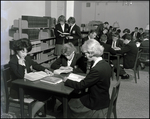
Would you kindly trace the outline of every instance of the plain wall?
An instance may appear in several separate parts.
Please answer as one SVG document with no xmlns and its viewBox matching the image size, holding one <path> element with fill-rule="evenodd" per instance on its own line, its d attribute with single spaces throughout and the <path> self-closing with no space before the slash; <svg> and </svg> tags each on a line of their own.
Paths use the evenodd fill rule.
<svg viewBox="0 0 150 119">
<path fill-rule="evenodd" d="M 21 18 L 22 15 L 41 16 L 45 16 L 45 1 L 1 1 L 1 65 L 4 64 L 8 63 L 10 59 L 10 58 L 9 41 L 13 39 L 12 37 L 9 37 L 9 29 L 13 24 L 14 20 L 17 19 Z"/>
</svg>

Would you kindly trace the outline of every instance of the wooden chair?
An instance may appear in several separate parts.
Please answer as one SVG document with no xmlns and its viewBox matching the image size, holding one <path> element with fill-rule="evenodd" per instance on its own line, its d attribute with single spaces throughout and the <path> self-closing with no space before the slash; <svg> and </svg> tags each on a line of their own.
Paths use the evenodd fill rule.
<svg viewBox="0 0 150 119">
<path fill-rule="evenodd" d="M 115 85 L 113 87 L 111 96 L 110 103 L 108 107 L 108 109 L 106 113 L 106 115 L 102 115 L 106 117 L 102 117 L 101 113 L 103 112 L 101 110 L 97 110 L 93 111 L 93 115 L 89 118 L 108 118 L 106 119 L 112 118 L 116 118 L 117 119 L 117 113 L 116 108 L 118 96 L 120 87 L 120 78 Z"/>
<path fill-rule="evenodd" d="M 147 64 L 145 63 L 149 64 L 149 47 L 139 47 L 140 52 L 139 59 L 140 63 L 144 63 Z"/>
<path fill-rule="evenodd" d="M 104 52 L 102 56 L 105 61 L 107 61 L 110 65 L 112 69 L 112 81 L 114 77 L 114 67 L 110 60 L 110 54 L 111 56 L 110 52 Z"/>
<path fill-rule="evenodd" d="M 140 79 L 139 72 L 139 60 L 140 52 L 142 51 L 138 51 L 135 62 L 134 67 L 131 69 L 134 71 L 135 83 L 137 83 L 137 79 L 136 74 L 138 75 L 138 79 Z"/>
<path fill-rule="evenodd" d="M 9 93 L 10 87 L 9 87 L 12 80 L 11 79 L 10 72 L 10 68 L 8 64 L 6 65 L 5 65 L 1 67 L 2 69 L 2 81 L 4 84 L 4 89 L 6 101 L 5 105 L 6 103 L 6 108 L 5 113 L 8 113 L 9 111 L 9 107 L 13 105 L 10 105 L 10 103 L 20 104 L 20 103 L 19 99 L 14 99 L 9 96 Z M 36 100 L 30 98 L 26 98 L 24 99 L 24 103 L 27 107 L 28 105 L 28 111 L 29 117 L 32 117 L 32 106 Z M 17 107 L 16 105 L 15 107 Z M 13 106 L 14 108 L 14 105 Z"/>
<path fill-rule="evenodd" d="M 139 76 L 139 56 L 140 56 L 140 53 L 141 51 L 138 51 L 137 56 L 136 56 L 136 60 L 135 60 L 134 67 L 130 69 L 133 70 L 134 73 L 134 77 L 135 77 L 135 83 L 137 83 L 137 77 L 136 77 L 136 73 L 138 75 L 138 80 L 141 77 Z M 120 64 L 121 67 L 123 67 L 123 65 L 122 64 Z M 112 75 L 114 75 L 113 73 Z M 113 72 L 114 73 L 114 72 Z"/>
<path fill-rule="evenodd" d="M 118 119 L 117 118 L 117 114 L 116 107 L 119 91 L 120 87 L 120 78 L 115 85 L 114 84 L 112 92 L 110 102 L 108 109 L 106 118 L 110 118 L 112 113 L 114 114 L 114 118 Z"/>
</svg>

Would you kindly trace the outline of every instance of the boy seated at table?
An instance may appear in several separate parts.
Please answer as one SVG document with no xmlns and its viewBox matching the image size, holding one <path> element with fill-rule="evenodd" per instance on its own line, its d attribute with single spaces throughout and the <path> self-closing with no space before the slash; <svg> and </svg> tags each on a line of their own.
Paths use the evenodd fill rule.
<svg viewBox="0 0 150 119">
<path fill-rule="evenodd" d="M 124 68 L 129 69 L 133 68 L 134 66 L 134 62 L 135 64 L 136 57 L 138 50 L 137 46 L 136 46 L 135 42 L 132 41 L 132 36 L 130 34 L 126 34 L 125 37 L 125 39 L 123 41 L 125 45 L 123 45 L 125 46 L 120 48 L 118 47 L 115 49 L 117 53 L 124 55 L 122 56 L 124 57 L 120 58 L 120 64 L 123 64 L 123 67 L 120 67 L 119 75 L 120 75 L 122 79 L 129 79 L 129 75 L 125 72 Z M 111 61 L 113 62 L 115 71 L 118 70 L 117 67 L 117 60 L 115 59 Z"/>
<path fill-rule="evenodd" d="M 31 51 L 32 47 L 31 43 L 28 39 L 24 38 L 22 39 L 21 39 L 14 41 L 13 45 L 13 49 L 15 53 L 12 57 L 9 62 L 9 66 L 10 66 L 12 80 L 18 80 L 16 79 L 24 80 L 24 76 L 28 73 L 32 72 L 34 70 L 32 69 L 39 71 L 43 71 L 47 73 L 48 74 L 53 75 L 53 73 L 44 67 L 33 61 L 29 55 L 26 54 Z M 51 96 L 52 95 L 48 92 L 42 90 L 34 89 L 29 89 L 25 88 L 25 93 L 26 95 L 30 95 L 33 98 L 37 100 L 35 104 L 32 108 L 32 117 L 34 117 L 36 113 L 45 103 Z M 11 84 L 10 91 L 10 97 L 15 99 L 19 99 L 19 87 L 13 84 Z"/>
</svg>

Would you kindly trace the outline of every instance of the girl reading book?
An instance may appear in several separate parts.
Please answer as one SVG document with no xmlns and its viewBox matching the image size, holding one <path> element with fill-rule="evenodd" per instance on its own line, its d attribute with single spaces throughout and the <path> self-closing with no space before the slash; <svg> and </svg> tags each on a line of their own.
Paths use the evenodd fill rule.
<svg viewBox="0 0 150 119">
<path fill-rule="evenodd" d="M 27 54 L 32 48 L 31 42 L 27 39 L 21 39 L 14 41 L 13 45 L 13 49 L 15 53 L 12 57 L 9 62 L 11 73 L 12 80 L 21 79 L 19 80 L 24 80 L 24 77 L 26 73 L 32 72 L 32 69 L 39 71 L 43 71 L 47 73 L 48 74 L 53 75 L 53 73 L 44 67 L 33 61 Z M 25 92 L 25 94 L 30 96 L 35 99 L 38 100 L 35 104 L 32 109 L 32 117 L 34 117 L 36 113 L 45 103 L 51 96 L 52 95 L 43 90 L 33 89 L 27 89 L 26 87 Z M 19 87 L 13 84 L 12 83 L 10 90 L 10 97 L 16 99 L 20 98 L 19 97 Z"/>
</svg>

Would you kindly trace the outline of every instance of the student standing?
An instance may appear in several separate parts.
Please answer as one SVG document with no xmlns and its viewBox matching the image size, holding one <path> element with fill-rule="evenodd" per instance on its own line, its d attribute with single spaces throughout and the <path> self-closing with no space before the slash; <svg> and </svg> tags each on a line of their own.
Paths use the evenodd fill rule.
<svg viewBox="0 0 150 119">
<path fill-rule="evenodd" d="M 55 31 L 56 40 L 55 47 L 55 54 L 58 56 L 62 55 L 61 54 L 62 45 L 65 43 L 66 36 L 62 34 L 61 35 L 61 31 L 63 33 L 68 33 L 69 31 L 69 26 L 66 22 L 66 19 L 64 15 L 60 15 L 62 16 L 59 16 L 58 20 L 58 24 L 56 24 L 55 28 L 54 32 Z"/>
<path fill-rule="evenodd" d="M 78 52 L 79 50 L 79 42 L 78 42 L 80 38 L 81 40 L 81 34 L 80 27 L 74 23 L 76 22 L 74 17 L 70 17 L 68 20 L 68 23 L 70 27 L 69 30 L 70 36 L 65 37 L 68 39 L 67 42 L 71 42 L 77 49 Z"/>
</svg>

